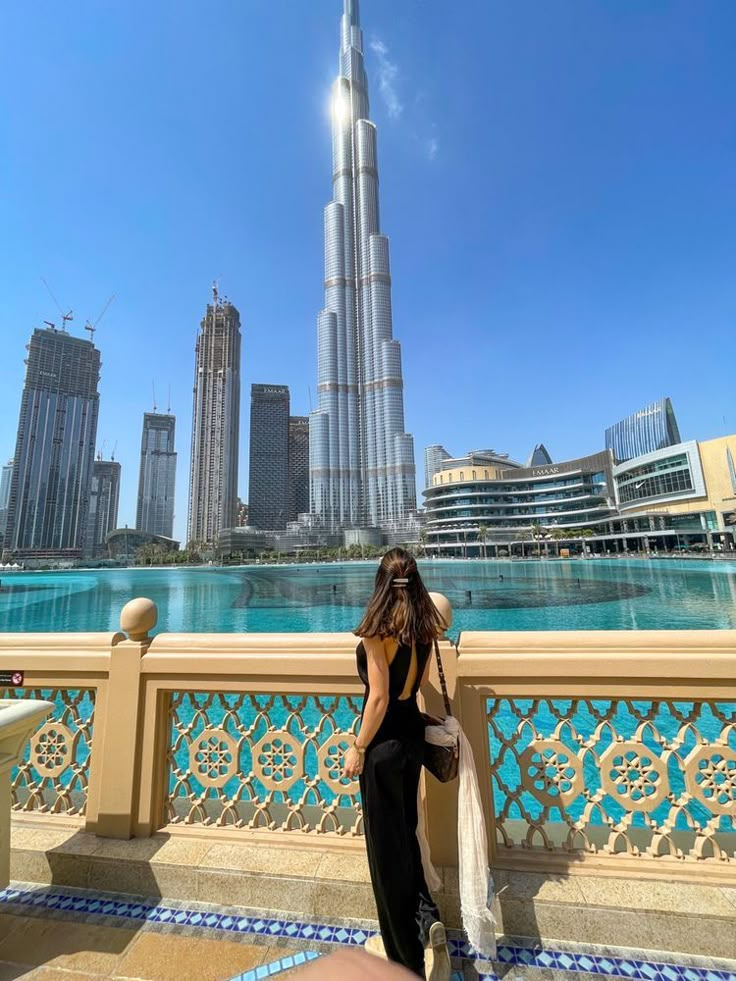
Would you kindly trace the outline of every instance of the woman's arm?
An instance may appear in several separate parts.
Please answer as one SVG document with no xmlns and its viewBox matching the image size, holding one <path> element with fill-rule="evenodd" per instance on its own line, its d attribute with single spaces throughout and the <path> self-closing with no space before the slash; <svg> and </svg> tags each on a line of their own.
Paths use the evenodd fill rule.
<svg viewBox="0 0 736 981">
<path fill-rule="evenodd" d="M 363 643 L 366 652 L 369 692 L 364 709 L 362 723 L 354 745 L 345 756 L 345 776 L 353 778 L 362 772 L 363 753 L 377 732 L 385 716 L 389 699 L 389 667 L 382 641 L 379 637 L 364 638 Z"/>
</svg>

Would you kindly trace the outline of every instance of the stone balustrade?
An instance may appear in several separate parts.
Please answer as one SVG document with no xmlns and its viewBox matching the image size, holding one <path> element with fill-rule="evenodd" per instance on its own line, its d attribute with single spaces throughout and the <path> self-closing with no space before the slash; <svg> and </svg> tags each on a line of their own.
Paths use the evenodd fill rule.
<svg viewBox="0 0 736 981">
<path fill-rule="evenodd" d="M 355 638 L 349 634 L 157 634 L 155 604 L 138 598 L 121 611 L 121 632 L 112 634 L 0 634 L 0 670 L 24 672 L 24 684 L 13 695 L 51 700 L 56 709 L 13 774 L 11 799 L 16 810 L 71 821 L 103 838 L 147 837 L 158 831 L 250 840 L 331 850 L 362 850 L 362 815 L 357 783 L 342 777 L 342 759 L 358 724 L 362 691 L 354 667 Z M 456 650 L 446 639 L 440 644 L 453 707 L 474 748 L 494 868 L 692 879 L 736 883 L 736 631 L 632 632 L 464 633 Z M 433 858 L 442 867 L 456 863 L 456 787 L 426 778 L 425 801 Z M 434 668 L 425 697 L 429 712 L 443 712 Z"/>
<path fill-rule="evenodd" d="M 53 710 L 53 704 L 33 699 L 2 699 L 0 703 L 0 889 L 5 889 L 9 883 L 11 796 L 10 792 L 11 770 L 17 766 L 29 738 L 43 720 L 49 717 Z M 33 748 L 33 754 L 42 767 L 49 756 L 56 754 L 56 747 L 52 744 L 48 745 L 42 736 L 37 736 Z"/>
</svg>

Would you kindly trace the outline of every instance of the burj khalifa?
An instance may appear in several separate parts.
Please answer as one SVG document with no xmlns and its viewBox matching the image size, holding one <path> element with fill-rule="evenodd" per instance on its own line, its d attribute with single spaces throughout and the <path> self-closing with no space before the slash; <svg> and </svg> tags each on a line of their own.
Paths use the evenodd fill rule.
<svg viewBox="0 0 736 981">
<path fill-rule="evenodd" d="M 375 124 L 370 120 L 368 89 L 358 0 L 344 0 L 338 77 L 332 88 L 333 196 L 324 213 L 325 255 L 325 303 L 318 317 L 318 409 L 310 417 L 310 510 L 329 529 L 397 526 L 416 506 L 416 494 L 413 437 L 404 431 L 403 385 L 400 343 L 393 338 L 389 241 L 380 231 L 378 171 Z"/>
</svg>

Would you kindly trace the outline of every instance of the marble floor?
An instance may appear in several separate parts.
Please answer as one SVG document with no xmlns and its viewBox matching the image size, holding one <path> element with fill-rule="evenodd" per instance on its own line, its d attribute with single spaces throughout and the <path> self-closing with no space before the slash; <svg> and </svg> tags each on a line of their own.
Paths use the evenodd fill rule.
<svg viewBox="0 0 736 981">
<path fill-rule="evenodd" d="M 49 981 L 113 978 L 147 981 L 257 981 L 261 978 L 297 974 L 305 962 L 344 947 L 361 948 L 372 934 L 369 926 L 356 921 L 325 924 L 310 916 L 297 920 L 278 913 L 171 900 L 157 900 L 64 887 L 16 883 L 0 894 L 0 981 L 19 978 Z M 503 938 L 493 963 L 472 960 L 461 936 L 452 933 L 450 947 L 457 981 L 502 979 L 506 981 L 584 981 L 609 977 L 663 981 L 736 981 L 736 962 L 623 949 L 561 944 L 531 946 Z"/>
</svg>

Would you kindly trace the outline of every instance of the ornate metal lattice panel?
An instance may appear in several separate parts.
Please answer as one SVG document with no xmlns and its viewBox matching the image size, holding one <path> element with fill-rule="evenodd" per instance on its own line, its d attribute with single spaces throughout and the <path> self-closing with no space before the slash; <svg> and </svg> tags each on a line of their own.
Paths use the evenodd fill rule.
<svg viewBox="0 0 736 981">
<path fill-rule="evenodd" d="M 41 699 L 55 703 L 55 710 L 52 717 L 33 734 L 25 751 L 22 762 L 13 770 L 11 781 L 12 809 L 22 811 L 36 811 L 53 814 L 84 815 L 86 811 L 92 743 L 96 691 L 92 689 L 41 689 L 17 688 L 1 690 L 4 697 Z"/>
<path fill-rule="evenodd" d="M 736 704 L 641 700 L 500 698 L 487 700 L 493 800 L 498 848 L 541 848 L 566 852 L 668 856 L 683 860 L 733 861 L 736 856 Z"/>
<path fill-rule="evenodd" d="M 167 822 L 336 835 L 362 835 L 362 815 L 357 783 L 342 776 L 343 756 L 352 741 L 359 722 L 360 699 L 344 696 L 310 695 L 294 696 L 183 692 L 172 694 L 170 705 L 170 732 L 167 766 L 166 818 Z"/>
</svg>

